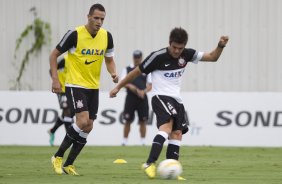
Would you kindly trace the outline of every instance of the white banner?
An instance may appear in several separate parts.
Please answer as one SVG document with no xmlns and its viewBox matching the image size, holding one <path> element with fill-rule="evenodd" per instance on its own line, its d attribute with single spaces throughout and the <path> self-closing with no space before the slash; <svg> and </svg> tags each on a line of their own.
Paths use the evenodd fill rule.
<svg viewBox="0 0 282 184">
<path fill-rule="evenodd" d="M 183 145 L 201 145 L 224 146 L 264 146 L 269 147 L 278 146 L 282 146 L 282 93 L 241 93 L 219 92 L 187 92 L 182 94 L 185 107 L 188 113 L 190 124 L 190 129 L 189 133 L 183 136 Z M 49 136 L 46 132 L 53 126 L 57 116 L 61 114 L 56 95 L 47 91 L 26 92 L 0 91 L 0 145 L 48 145 Z M 125 93 L 119 94 L 117 98 L 111 99 L 108 96 L 108 92 L 100 92 L 100 101 L 98 117 L 94 124 L 94 128 L 88 138 L 88 145 L 121 145 L 122 139 L 123 125 L 120 116 L 123 110 Z M 146 143 L 150 144 L 157 131 L 155 117 L 151 111 L 151 117 L 147 129 Z M 132 124 L 131 131 L 129 137 L 129 145 L 140 145 L 140 136 L 137 121 Z M 64 126 L 61 126 L 56 133 L 55 144 L 59 145 L 65 134 Z"/>
</svg>

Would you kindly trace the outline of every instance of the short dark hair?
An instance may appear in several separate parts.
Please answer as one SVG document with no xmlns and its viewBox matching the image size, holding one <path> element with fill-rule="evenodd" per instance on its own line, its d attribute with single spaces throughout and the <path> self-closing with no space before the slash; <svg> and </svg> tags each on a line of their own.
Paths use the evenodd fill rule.
<svg viewBox="0 0 282 184">
<path fill-rule="evenodd" d="M 105 11 L 105 9 L 103 5 L 99 4 L 94 4 L 90 7 L 89 14 L 90 15 L 92 15 L 95 10 L 98 9 L 100 11 L 106 12 Z"/>
<path fill-rule="evenodd" d="M 184 29 L 180 27 L 177 27 L 173 29 L 172 30 L 170 33 L 169 39 L 169 43 L 175 42 L 180 44 L 184 44 L 186 45 L 188 41 L 188 33 Z"/>
</svg>

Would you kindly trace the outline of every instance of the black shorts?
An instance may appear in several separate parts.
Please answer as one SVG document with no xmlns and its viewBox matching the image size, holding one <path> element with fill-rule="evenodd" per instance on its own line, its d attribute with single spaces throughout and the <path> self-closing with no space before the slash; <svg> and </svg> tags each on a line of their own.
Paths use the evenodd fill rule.
<svg viewBox="0 0 282 184">
<path fill-rule="evenodd" d="M 98 108 L 99 102 L 99 90 L 97 89 L 88 89 L 73 87 L 66 87 L 66 94 L 68 103 L 71 110 L 71 115 L 73 116 L 76 114 L 74 113 L 79 113 L 83 111 L 88 111 L 89 113 L 89 119 L 95 120 L 97 117 Z"/>
<path fill-rule="evenodd" d="M 183 104 L 178 103 L 174 98 L 167 96 L 161 95 L 157 95 L 152 97 L 152 107 L 154 112 L 155 112 L 157 119 L 157 125 L 158 129 L 162 124 L 168 123 L 171 118 L 173 119 L 173 131 L 176 130 L 182 130 L 183 135 L 184 134 L 188 131 L 188 127 L 189 123 L 187 114 L 183 105 Z"/>
<path fill-rule="evenodd" d="M 139 121 L 147 121 L 148 119 L 149 110 L 148 101 L 147 95 L 146 94 L 144 99 L 142 99 L 140 98 L 135 95 L 128 94 L 126 97 L 125 104 L 124 108 L 123 117 L 126 121 L 133 122 L 133 121 L 135 117 L 135 111 L 137 111 L 138 115 Z"/>
<path fill-rule="evenodd" d="M 67 98 L 65 93 L 61 93 L 57 94 L 57 95 L 59 103 L 61 109 L 67 109 L 69 107 L 67 102 Z"/>
</svg>

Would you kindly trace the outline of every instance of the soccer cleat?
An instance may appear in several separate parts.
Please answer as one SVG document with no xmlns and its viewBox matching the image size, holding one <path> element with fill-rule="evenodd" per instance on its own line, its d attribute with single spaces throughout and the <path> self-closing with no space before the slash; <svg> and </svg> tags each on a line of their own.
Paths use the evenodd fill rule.
<svg viewBox="0 0 282 184">
<path fill-rule="evenodd" d="M 51 160 L 53 168 L 56 174 L 61 175 L 63 173 L 62 166 L 62 157 L 58 157 L 52 156 Z"/>
<path fill-rule="evenodd" d="M 52 133 L 51 132 L 49 129 L 48 133 L 50 136 L 49 142 L 51 146 L 54 146 L 54 143 L 55 135 L 56 134 Z"/>
<path fill-rule="evenodd" d="M 154 163 L 151 163 L 149 166 L 147 163 L 143 163 L 145 164 L 142 164 L 142 168 L 146 174 L 150 179 L 152 179 L 156 177 L 156 167 Z"/>
<path fill-rule="evenodd" d="M 63 171 L 67 174 L 75 176 L 79 176 L 79 174 L 75 171 L 75 167 L 72 165 L 67 165 L 69 166 L 63 167 Z"/>
<path fill-rule="evenodd" d="M 185 181 L 186 179 L 180 176 L 179 177 L 178 175 L 177 180 L 181 181 Z"/>
</svg>

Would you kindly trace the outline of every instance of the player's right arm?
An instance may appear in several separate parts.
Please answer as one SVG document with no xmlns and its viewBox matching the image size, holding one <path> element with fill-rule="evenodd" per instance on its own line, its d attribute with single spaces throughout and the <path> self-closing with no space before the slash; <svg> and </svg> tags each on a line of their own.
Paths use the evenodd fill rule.
<svg viewBox="0 0 282 184">
<path fill-rule="evenodd" d="M 51 52 L 50 57 L 50 66 L 52 82 L 52 92 L 56 93 L 60 93 L 61 91 L 61 86 L 58 75 L 57 70 L 57 58 L 62 54 L 56 49 L 55 49 Z"/>
<path fill-rule="evenodd" d="M 114 89 L 110 91 L 110 96 L 111 98 L 116 97 L 116 95 L 120 90 L 123 87 L 135 79 L 135 78 L 143 73 L 148 74 L 153 71 L 158 63 L 156 59 L 157 55 L 158 54 L 151 53 L 140 65 L 126 75 L 126 77 L 122 80 L 121 81 Z"/>
<path fill-rule="evenodd" d="M 142 73 L 139 67 L 136 67 L 135 69 L 128 73 L 126 77 L 122 80 L 118 84 L 112 91 L 111 89 L 110 96 L 111 98 L 116 97 L 116 95 L 120 90 L 122 88 L 126 85 L 132 81 L 138 76 L 142 74 Z"/>
<path fill-rule="evenodd" d="M 124 86 L 124 87 L 131 91 L 132 92 L 137 95 L 137 87 L 130 83 L 129 83 Z M 127 68 L 124 68 L 121 74 L 121 79 L 120 77 L 121 80 L 125 78 L 127 74 Z"/>
<path fill-rule="evenodd" d="M 61 91 L 61 84 L 60 84 L 57 72 L 57 58 L 63 53 L 76 47 L 77 41 L 77 31 L 71 30 L 69 30 L 64 36 L 54 50 L 51 52 L 50 57 L 50 66 L 52 82 L 52 92 L 56 93 L 60 93 Z"/>
</svg>

